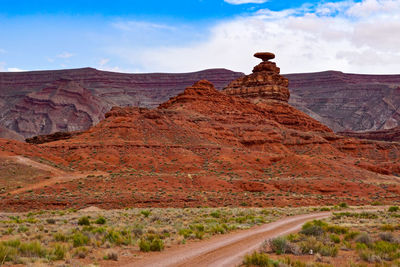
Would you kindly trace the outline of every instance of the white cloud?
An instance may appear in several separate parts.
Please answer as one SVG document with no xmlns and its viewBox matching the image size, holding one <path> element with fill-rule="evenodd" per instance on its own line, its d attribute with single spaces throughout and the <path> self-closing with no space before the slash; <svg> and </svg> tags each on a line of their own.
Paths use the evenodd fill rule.
<svg viewBox="0 0 400 267">
<path fill-rule="evenodd" d="M 74 56 L 75 55 L 69 52 L 63 52 L 59 54 L 56 56 L 56 57 L 64 59 L 66 59 L 70 58 Z"/>
<path fill-rule="evenodd" d="M 220 22 L 211 28 L 208 38 L 193 41 L 189 44 L 170 46 L 156 46 L 138 51 L 126 46 L 115 47 L 115 52 L 123 59 L 127 59 L 130 64 L 140 65 L 143 71 L 183 72 L 216 67 L 222 67 L 248 73 L 259 60 L 251 58 L 255 51 L 271 51 L 277 55 L 276 61 L 284 73 L 321 71 L 331 69 L 347 72 L 370 73 L 399 73 L 400 67 L 400 33 L 400 1 L 382 0 L 365 0 L 359 3 L 348 1 L 310 5 L 306 5 L 296 9 L 291 9 L 275 12 L 268 10 L 260 10 L 251 15 Z"/>
<path fill-rule="evenodd" d="M 5 68 L 6 64 L 5 62 L 0 62 L 0 72 L 3 72 L 7 70 Z"/>
<path fill-rule="evenodd" d="M 269 0 L 223 0 L 227 3 L 235 5 L 245 4 L 252 3 L 257 4 L 261 4 L 266 2 Z"/>
<path fill-rule="evenodd" d="M 7 51 L 4 49 L 0 48 L 0 54 L 5 54 Z"/>
<path fill-rule="evenodd" d="M 7 68 L 7 71 L 10 72 L 19 72 L 28 71 L 26 70 L 14 67 L 10 67 L 12 68 Z"/>
</svg>

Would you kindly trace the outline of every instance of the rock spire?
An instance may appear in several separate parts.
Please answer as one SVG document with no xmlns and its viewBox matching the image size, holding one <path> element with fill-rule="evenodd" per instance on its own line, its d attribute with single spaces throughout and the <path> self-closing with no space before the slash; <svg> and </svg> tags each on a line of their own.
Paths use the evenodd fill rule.
<svg viewBox="0 0 400 267">
<path fill-rule="evenodd" d="M 255 103 L 273 101 L 284 102 L 288 102 L 290 95 L 288 87 L 288 80 L 280 74 L 280 68 L 276 66 L 276 62 L 268 61 L 275 58 L 275 54 L 268 52 L 259 52 L 253 55 L 263 61 L 253 68 L 253 73 L 239 78 L 231 82 L 224 90 L 225 94 L 231 95 L 240 96 L 248 99 Z"/>
</svg>

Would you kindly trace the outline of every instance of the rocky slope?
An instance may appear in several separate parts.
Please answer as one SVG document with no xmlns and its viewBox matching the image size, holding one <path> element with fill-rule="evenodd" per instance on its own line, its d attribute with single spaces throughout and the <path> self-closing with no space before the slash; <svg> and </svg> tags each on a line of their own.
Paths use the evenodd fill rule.
<svg viewBox="0 0 400 267">
<path fill-rule="evenodd" d="M 42 71 L 15 73 L 0 73 L 0 125 L 25 137 L 29 137 L 63 131 L 70 131 L 86 129 L 102 120 L 106 112 L 113 106 L 131 106 L 154 107 L 180 92 L 196 81 L 203 79 L 207 79 L 213 82 L 217 88 L 221 89 L 232 80 L 244 74 L 221 69 L 215 69 L 183 74 L 126 74 L 101 71 L 89 68 L 79 69 L 53 71 Z"/>
<path fill-rule="evenodd" d="M 219 91 L 208 81 L 200 81 L 189 87 L 185 91 L 154 109 L 131 107 L 116 107 L 106 114 L 105 119 L 89 130 L 69 136 L 62 136 L 62 140 L 48 138 L 49 142 L 36 145 L 4 140 L 0 140 L 0 155 L 21 155 L 51 163 L 85 177 L 57 183 L 14 195 L 1 194 L 2 209 L 12 209 L 81 207 L 95 205 L 107 208 L 134 206 L 144 207 L 161 206 L 246 206 L 309 205 L 334 204 L 345 202 L 352 204 L 371 203 L 377 201 L 391 203 L 400 202 L 400 185 L 397 177 L 400 173 L 400 144 L 356 139 L 337 135 L 324 125 L 292 107 L 282 98 L 279 90 L 272 94 L 266 93 L 274 88 L 264 83 L 273 72 L 262 72 L 263 77 L 258 84 L 262 89 L 258 95 L 252 94 L 250 98 L 232 95 Z M 255 86 L 249 74 L 246 79 L 240 78 L 233 82 L 245 92 L 248 86 Z M 288 88 L 282 85 L 281 92 L 285 92 Z"/>
<path fill-rule="evenodd" d="M 285 75 L 290 81 L 291 98 L 289 103 L 307 114 L 325 124 L 335 131 L 342 131 L 349 130 L 354 131 L 381 130 L 393 128 L 400 125 L 400 75 L 369 75 L 349 74 L 333 71 L 326 72 L 302 74 L 293 74 Z"/>
</svg>

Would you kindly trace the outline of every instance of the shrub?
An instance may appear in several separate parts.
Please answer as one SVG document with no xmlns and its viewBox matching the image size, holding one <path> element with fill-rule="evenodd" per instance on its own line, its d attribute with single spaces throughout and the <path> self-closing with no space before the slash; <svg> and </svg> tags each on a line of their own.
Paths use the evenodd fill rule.
<svg viewBox="0 0 400 267">
<path fill-rule="evenodd" d="M 52 258 L 54 260 L 61 260 L 65 258 L 65 255 L 67 250 L 66 246 L 59 244 L 55 244 L 55 245 L 51 253 L 53 255 Z"/>
<path fill-rule="evenodd" d="M 95 222 L 97 224 L 102 225 L 106 223 L 106 219 L 105 218 L 101 216 L 102 217 L 97 218 Z"/>
<path fill-rule="evenodd" d="M 66 242 L 68 241 L 68 237 L 62 233 L 55 233 L 53 236 L 55 241 L 60 242 Z"/>
<path fill-rule="evenodd" d="M 25 243 L 21 243 L 18 249 L 21 256 L 30 257 L 45 257 L 47 254 L 47 250 L 44 248 L 42 246 L 38 241 L 32 241 L 34 242 Z"/>
<path fill-rule="evenodd" d="M 319 220 L 313 220 L 315 221 L 305 223 L 302 227 L 302 230 L 299 232 L 305 235 L 314 236 L 319 236 L 323 234 L 324 232 L 323 226 L 324 227 L 328 226 L 327 225 L 326 223 Z"/>
<path fill-rule="evenodd" d="M 79 247 L 88 244 L 90 240 L 88 236 L 85 235 L 80 232 L 75 232 L 71 237 L 71 238 L 73 242 L 73 246 L 75 247 Z"/>
<path fill-rule="evenodd" d="M 212 211 L 210 215 L 215 218 L 220 218 L 220 212 L 218 211 L 213 211 L 213 213 Z"/>
<path fill-rule="evenodd" d="M 50 218 L 45 220 L 47 221 L 46 222 L 49 224 L 55 224 L 56 223 L 55 219 Z"/>
<path fill-rule="evenodd" d="M 348 208 L 349 207 L 347 203 L 343 202 L 338 205 L 338 206 L 342 208 Z"/>
<path fill-rule="evenodd" d="M 150 250 L 150 242 L 142 238 L 141 240 L 140 238 L 139 245 L 140 251 L 145 252 L 149 252 Z"/>
<path fill-rule="evenodd" d="M 106 256 L 104 256 L 104 259 L 107 260 L 111 260 L 118 261 L 118 254 L 115 252 L 108 252 Z"/>
<path fill-rule="evenodd" d="M 344 237 L 345 240 L 348 241 L 352 240 L 360 234 L 361 233 L 354 231 L 350 231 L 352 232 L 348 232 Z"/>
<path fill-rule="evenodd" d="M 89 226 L 90 224 L 89 218 L 86 216 L 85 217 L 81 217 L 78 221 L 78 225 L 84 225 Z"/>
<path fill-rule="evenodd" d="M 330 225 L 326 227 L 326 230 L 331 233 L 340 234 L 345 234 L 350 230 L 346 227 L 345 227 L 334 225 Z"/>
<path fill-rule="evenodd" d="M 387 242 L 394 243 L 397 241 L 393 234 L 389 232 L 384 232 L 379 234 L 380 239 Z"/>
<path fill-rule="evenodd" d="M 308 236 L 304 241 L 300 242 L 300 247 L 302 251 L 303 254 L 309 254 L 311 250 L 315 253 L 318 252 L 323 245 L 322 242 L 318 241 L 314 236 Z"/>
<path fill-rule="evenodd" d="M 397 206 L 393 206 L 389 207 L 388 211 L 391 212 L 395 212 L 399 211 L 399 207 Z"/>
<path fill-rule="evenodd" d="M 361 259 L 370 263 L 378 263 L 382 262 L 382 259 L 380 257 L 369 250 L 360 250 L 359 253 L 359 255 Z"/>
<path fill-rule="evenodd" d="M 147 210 L 142 210 L 141 213 L 143 216 L 147 218 L 151 213 L 151 211 Z"/>
<path fill-rule="evenodd" d="M 330 236 L 330 240 L 335 243 L 337 244 L 341 242 L 341 240 L 339 236 L 335 234 L 331 234 Z"/>
<path fill-rule="evenodd" d="M 384 231 L 389 231 L 393 232 L 396 228 L 396 227 L 390 224 L 385 224 L 381 226 L 380 229 Z"/>
<path fill-rule="evenodd" d="M 187 229 L 183 228 L 185 229 L 180 229 L 178 233 L 184 237 L 185 238 L 186 238 L 190 237 L 193 232 L 191 229 Z"/>
<path fill-rule="evenodd" d="M 270 247 L 273 252 L 279 255 L 281 254 L 285 254 L 288 246 L 287 247 L 287 243 L 290 242 L 284 237 L 278 237 L 276 238 L 270 239 L 268 242 Z"/>
<path fill-rule="evenodd" d="M 301 251 L 300 247 L 296 244 L 291 242 L 285 237 L 276 237 L 278 238 L 271 239 L 267 241 L 267 243 L 270 247 L 273 252 L 279 255 L 288 253 L 289 254 L 300 255 Z"/>
<path fill-rule="evenodd" d="M 367 245 L 367 246 L 371 244 L 372 242 L 372 238 L 366 233 L 362 233 L 358 235 L 355 239 L 355 240 L 357 243 L 361 243 Z"/>
<path fill-rule="evenodd" d="M 158 238 L 153 239 L 150 245 L 150 250 L 153 251 L 162 251 L 164 248 L 164 244 L 162 240 Z"/>
<path fill-rule="evenodd" d="M 123 244 L 124 245 L 128 245 L 132 243 L 132 239 L 130 234 L 126 231 L 118 231 L 111 229 L 113 230 L 109 230 L 107 234 L 105 235 L 104 239 L 107 240 L 112 243 L 119 245 Z"/>
<path fill-rule="evenodd" d="M 336 257 L 338 253 L 338 248 L 339 247 L 335 246 L 324 245 L 320 247 L 317 252 L 319 253 L 323 256 L 327 256 Z"/>
<path fill-rule="evenodd" d="M 269 257 L 267 254 L 263 253 L 254 252 L 254 253 L 250 255 L 246 255 L 244 259 L 243 264 L 246 266 L 252 266 L 271 267 L 275 267 L 279 265 L 279 262 L 271 259 Z"/>
<path fill-rule="evenodd" d="M 387 260 L 393 260 L 400 257 L 400 255 L 394 253 L 398 250 L 399 246 L 398 244 L 395 244 L 384 241 L 377 241 L 373 246 L 373 251 L 377 253 L 378 255 Z"/>
<path fill-rule="evenodd" d="M 86 257 L 89 251 L 88 250 L 86 247 L 77 247 L 74 251 L 74 255 L 80 257 L 78 258 L 82 258 L 82 259 Z"/>
<path fill-rule="evenodd" d="M 3 243 L 0 243 L 0 265 L 5 262 L 9 261 L 13 261 L 15 258 L 17 254 L 17 249 L 13 247 L 7 246 Z"/>
</svg>

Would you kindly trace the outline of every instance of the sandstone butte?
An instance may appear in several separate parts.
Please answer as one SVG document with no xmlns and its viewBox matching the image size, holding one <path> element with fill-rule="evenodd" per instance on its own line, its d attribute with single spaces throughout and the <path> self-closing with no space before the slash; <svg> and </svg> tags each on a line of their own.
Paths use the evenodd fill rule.
<svg viewBox="0 0 400 267">
<path fill-rule="evenodd" d="M 343 202 L 350 204 L 369 204 L 377 201 L 392 204 L 400 201 L 400 143 L 362 140 L 337 135 L 329 128 L 288 104 L 289 94 L 287 79 L 281 76 L 275 64 L 266 59 L 255 67 L 252 74 L 234 80 L 222 91 L 217 90 L 209 81 L 201 80 L 186 88 L 184 92 L 153 109 L 134 107 L 113 107 L 98 124 L 87 130 L 66 135 L 41 137 L 37 144 L 24 143 L 13 140 L 0 139 L 0 153 L 3 166 L 10 165 L 17 154 L 39 162 L 57 166 L 66 172 L 68 179 L 51 183 L 52 179 L 32 177 L 26 184 L 45 182 L 45 186 L 18 193 L 7 194 L 7 187 L 1 195 L 1 210 L 18 210 L 96 206 L 103 208 L 146 207 L 251 206 L 286 206 L 336 204 Z"/>
</svg>

